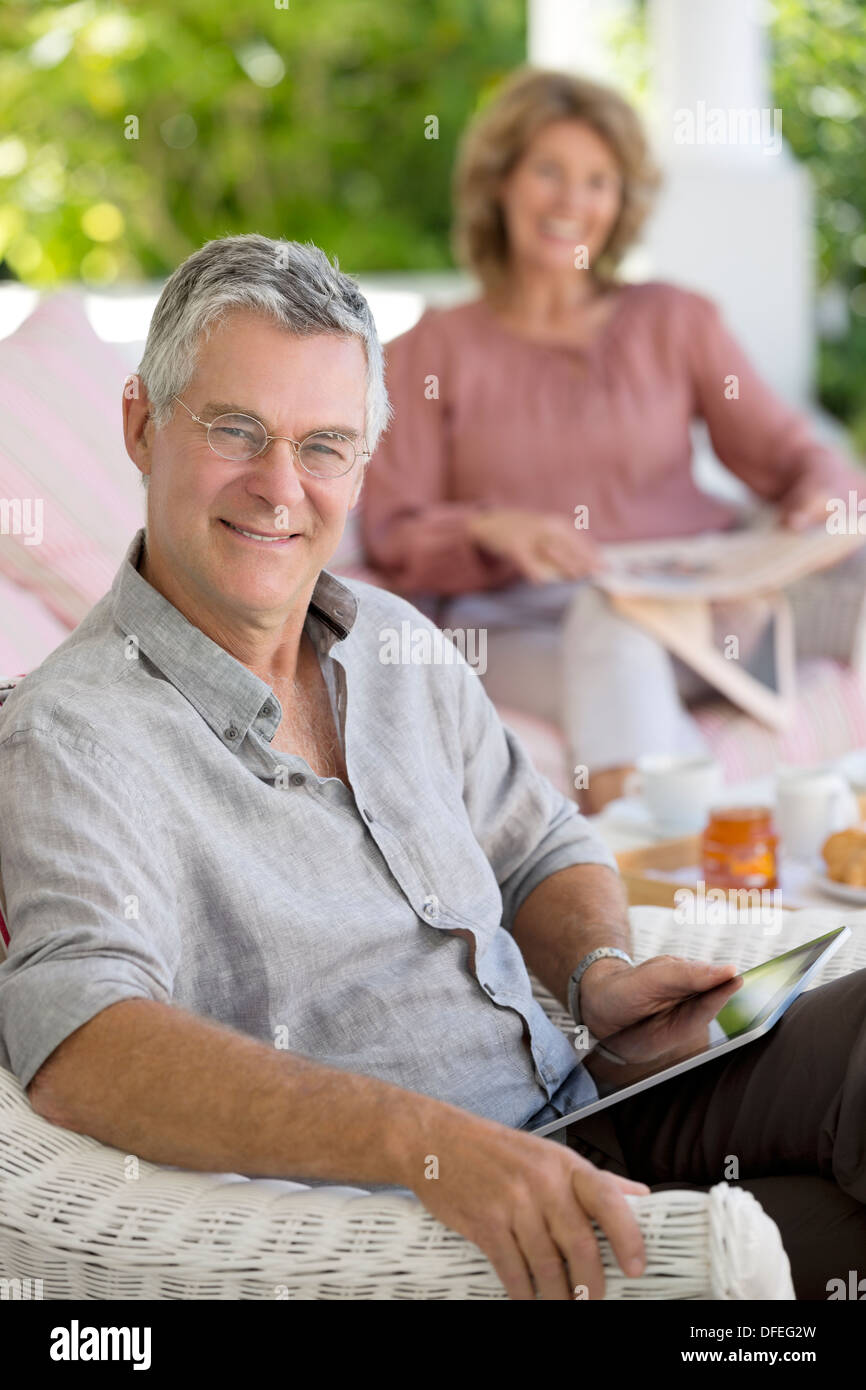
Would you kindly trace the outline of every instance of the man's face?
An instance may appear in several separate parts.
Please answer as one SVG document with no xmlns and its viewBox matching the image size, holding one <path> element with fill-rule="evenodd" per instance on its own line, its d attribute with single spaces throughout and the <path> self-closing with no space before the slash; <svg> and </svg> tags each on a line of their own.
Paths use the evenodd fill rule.
<svg viewBox="0 0 866 1390">
<path fill-rule="evenodd" d="M 349 510 L 356 502 L 363 474 L 363 457 L 342 477 L 322 479 L 307 474 L 296 463 L 293 447 L 284 439 L 270 443 L 265 453 L 250 461 L 229 461 L 212 452 L 205 431 L 177 401 L 170 423 L 158 431 L 144 421 L 146 401 L 130 402 L 126 414 L 126 447 L 139 468 L 148 473 L 148 562 L 157 586 L 183 596 L 185 609 L 198 609 L 227 624 L 272 625 L 301 601 L 306 605 L 318 575 L 337 548 Z M 196 373 L 181 398 L 204 421 L 231 410 L 257 417 L 271 434 L 300 440 L 315 430 L 326 429 L 357 435 L 357 449 L 364 449 L 366 358 L 361 340 L 327 335 L 299 338 L 253 312 L 240 309 L 227 317 L 201 346 Z M 282 538 L 271 542 L 247 539 L 231 527 Z"/>
</svg>

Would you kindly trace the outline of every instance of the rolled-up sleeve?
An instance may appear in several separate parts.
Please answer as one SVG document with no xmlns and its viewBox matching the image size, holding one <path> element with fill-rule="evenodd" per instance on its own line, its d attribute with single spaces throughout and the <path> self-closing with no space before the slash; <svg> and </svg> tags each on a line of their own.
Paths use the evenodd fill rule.
<svg viewBox="0 0 866 1390">
<path fill-rule="evenodd" d="M 461 662 L 462 688 L 461 732 L 464 757 L 464 800 L 475 834 L 497 878 L 503 901 L 503 925 L 509 932 L 520 906 L 539 883 L 561 869 L 584 863 L 600 864 L 618 872 L 615 858 L 572 802 L 536 769 L 524 744 L 502 720 L 476 672 Z"/>
<path fill-rule="evenodd" d="M 180 952 L 172 876 L 166 872 L 159 836 L 150 822 L 132 772 L 101 747 L 80 736 L 58 736 L 48 730 L 26 729 L 11 733 L 0 745 L 0 863 L 10 941 L 7 960 L 0 966 L 0 1060 L 26 1087 L 46 1059 L 65 1038 L 111 1004 L 136 996 L 169 1003 Z"/>
</svg>

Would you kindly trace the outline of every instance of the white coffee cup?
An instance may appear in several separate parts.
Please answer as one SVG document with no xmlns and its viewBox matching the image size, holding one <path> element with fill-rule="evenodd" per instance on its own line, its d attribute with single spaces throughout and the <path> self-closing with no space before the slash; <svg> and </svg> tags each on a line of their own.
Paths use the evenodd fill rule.
<svg viewBox="0 0 866 1390">
<path fill-rule="evenodd" d="M 833 833 L 858 823 L 860 818 L 857 800 L 844 776 L 832 769 L 819 767 L 815 769 L 788 769 L 779 774 L 777 781 L 777 800 L 775 818 L 782 852 L 796 859 L 809 860 L 818 855 L 825 840 Z"/>
<path fill-rule="evenodd" d="M 711 758 L 698 756 L 647 755 L 637 759 L 636 770 L 626 779 L 626 795 L 640 794 L 658 829 L 669 835 L 686 834 L 701 830 L 706 824 L 711 806 L 717 801 L 723 784 L 721 765 Z"/>
</svg>

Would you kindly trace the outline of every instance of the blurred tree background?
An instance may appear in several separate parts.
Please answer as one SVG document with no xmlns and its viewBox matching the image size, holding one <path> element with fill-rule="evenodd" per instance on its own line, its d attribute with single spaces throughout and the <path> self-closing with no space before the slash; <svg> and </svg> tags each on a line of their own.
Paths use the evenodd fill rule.
<svg viewBox="0 0 866 1390">
<path fill-rule="evenodd" d="M 460 128 L 486 91 L 525 57 L 525 0 L 246 0 L 145 0 L 133 6 L 107 0 L 81 0 L 71 4 L 5 0 L 0 10 L 0 249 L 16 277 L 37 286 L 78 278 L 95 286 L 163 276 L 207 238 L 248 231 L 317 242 L 351 272 L 449 267 L 450 169 Z M 438 139 L 425 138 L 426 117 L 438 118 Z"/>
<path fill-rule="evenodd" d="M 38 0 L 5 0 L 0 12 L 0 256 L 20 280 L 41 287 L 78 279 L 96 288 L 162 277 L 208 237 L 247 231 L 316 241 L 351 272 L 449 268 L 450 179 L 457 138 L 467 118 L 526 53 L 526 0 L 257 0 L 238 7 L 234 0 L 142 0 L 135 7 L 111 0 L 51 4 Z M 860 447 L 866 449 L 866 170 L 866 0 L 776 0 L 770 8 L 775 104 L 783 109 L 783 135 L 811 173 L 816 192 L 817 280 L 821 293 L 820 396 L 825 405 L 847 423 Z M 639 100 L 646 92 L 646 53 L 640 0 L 635 1 L 635 21 L 621 37 L 624 79 Z M 438 139 L 425 138 L 429 116 L 438 119 Z"/>
<path fill-rule="evenodd" d="M 772 30 L 774 103 L 782 109 L 782 132 L 797 158 L 807 166 L 814 186 L 816 221 L 816 275 L 824 334 L 819 343 L 818 383 L 821 402 L 846 423 L 860 451 L 866 451 L 866 154 L 866 3 L 862 0 L 775 0 Z"/>
</svg>

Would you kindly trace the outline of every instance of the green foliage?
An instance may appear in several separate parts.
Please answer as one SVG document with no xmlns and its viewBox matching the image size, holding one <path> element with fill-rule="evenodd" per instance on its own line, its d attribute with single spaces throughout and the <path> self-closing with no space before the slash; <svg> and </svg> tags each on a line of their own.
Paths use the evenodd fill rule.
<svg viewBox="0 0 866 1390">
<path fill-rule="evenodd" d="M 818 284 L 836 286 L 843 294 L 851 318 L 845 336 L 822 344 L 819 360 L 819 390 L 825 406 L 846 421 L 859 448 L 866 449 L 866 182 L 864 164 L 866 148 L 866 5 L 860 0 L 776 0 L 772 30 L 774 102 L 782 111 L 783 135 L 798 158 L 806 164 L 815 188 Z"/>
<path fill-rule="evenodd" d="M 458 136 L 466 120 L 525 54 L 525 0 L 214 0 L 75 1 L 5 0 L 0 15 L 0 253 L 16 276 L 39 287 L 78 278 L 95 285 L 164 276 L 208 238 L 246 230 L 317 242 L 353 272 L 449 267 L 450 179 Z M 845 337 L 821 344 L 820 396 L 866 446 L 866 219 L 866 0 L 774 0 L 772 26 L 774 103 L 783 109 L 783 135 L 810 172 L 816 190 L 818 283 L 840 287 L 851 316 Z M 646 97 L 647 54 L 644 4 L 636 0 L 632 24 L 614 36 L 621 76 L 640 104 Z M 429 116 L 438 117 L 438 139 L 424 138 Z"/>
<path fill-rule="evenodd" d="M 0 15 L 0 252 L 19 279 L 42 286 L 76 278 L 97 285 L 166 275 L 188 254 L 213 236 L 252 231 L 319 243 L 351 272 L 449 267 L 450 180 L 458 133 L 490 85 L 525 59 L 525 0 L 257 0 L 239 6 L 235 0 L 146 0 L 134 6 L 95 0 L 51 4 L 6 0 Z M 438 117 L 438 139 L 425 138 L 425 119 Z"/>
</svg>

